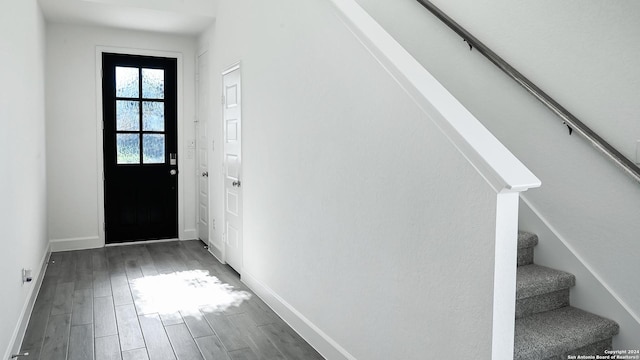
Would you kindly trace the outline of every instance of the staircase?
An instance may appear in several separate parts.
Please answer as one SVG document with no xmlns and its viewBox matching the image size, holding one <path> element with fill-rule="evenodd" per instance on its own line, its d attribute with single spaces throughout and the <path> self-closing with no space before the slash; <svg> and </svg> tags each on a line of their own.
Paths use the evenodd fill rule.
<svg viewBox="0 0 640 360">
<path fill-rule="evenodd" d="M 567 360 L 569 355 L 601 355 L 612 346 L 612 339 L 619 331 L 618 323 L 570 306 L 569 301 L 569 288 L 575 285 L 575 275 L 533 264 L 534 248 L 539 241 L 536 235 L 519 231 L 518 241 L 515 342 L 514 351 L 514 360 Z"/>
</svg>

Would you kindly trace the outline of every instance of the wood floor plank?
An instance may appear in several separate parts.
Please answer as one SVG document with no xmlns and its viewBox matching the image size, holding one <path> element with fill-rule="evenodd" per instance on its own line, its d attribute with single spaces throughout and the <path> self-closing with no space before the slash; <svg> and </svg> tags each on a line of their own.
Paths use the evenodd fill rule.
<svg viewBox="0 0 640 360">
<path fill-rule="evenodd" d="M 124 351 L 145 347 L 145 342 L 143 338 L 135 308 L 133 304 L 128 304 L 120 306 L 115 307 L 118 332 L 121 348 Z"/>
<path fill-rule="evenodd" d="M 92 273 L 93 269 L 93 265 L 92 250 L 81 250 L 74 253 L 77 255 L 76 264 L 76 268 L 79 273 L 83 273 L 84 272 L 88 273 Z"/>
<path fill-rule="evenodd" d="M 305 341 L 291 329 L 285 325 L 281 324 L 270 324 L 268 325 L 260 326 L 258 327 L 285 357 L 293 359 L 316 359 L 321 360 L 324 358 L 318 353 Z"/>
<path fill-rule="evenodd" d="M 100 337 L 117 334 L 117 330 L 114 305 L 112 297 L 104 297 L 94 298 L 94 311 L 95 333 L 95 337 Z"/>
<path fill-rule="evenodd" d="M 196 309 L 194 310 L 185 310 L 181 311 L 182 318 L 189 329 L 192 335 L 195 339 L 202 337 L 210 336 L 214 334 L 211 328 L 201 312 Z"/>
<path fill-rule="evenodd" d="M 153 261 L 155 267 L 159 274 L 163 274 L 172 273 L 173 269 L 169 262 L 170 256 L 165 253 L 160 251 L 160 247 L 156 245 L 157 246 L 147 246 L 147 249 Z"/>
<path fill-rule="evenodd" d="M 108 269 L 107 265 L 106 252 L 104 248 L 100 248 L 98 249 L 93 249 L 91 250 L 92 254 L 92 257 L 93 271 L 107 271 Z"/>
<path fill-rule="evenodd" d="M 143 274 L 138 263 L 137 259 L 129 259 L 125 260 L 125 270 L 128 281 L 131 282 L 135 280 L 143 277 Z"/>
<path fill-rule="evenodd" d="M 106 251 L 108 270 L 110 275 L 125 275 L 125 271 L 124 262 L 121 251 L 121 247 L 108 247 Z"/>
<path fill-rule="evenodd" d="M 72 308 L 75 282 L 65 282 L 63 283 L 58 283 L 55 291 L 51 313 L 52 316 L 63 314 L 71 314 Z"/>
<path fill-rule="evenodd" d="M 227 316 L 216 311 L 212 311 L 204 308 L 201 310 L 209 324 L 228 351 L 231 351 L 249 347 L 249 345 L 245 342 L 244 337 L 232 323 L 228 320 Z"/>
<path fill-rule="evenodd" d="M 70 327 L 71 314 L 62 314 L 60 315 L 50 316 L 45 335 L 41 352 L 41 354 L 46 354 L 48 360 L 66 360 L 67 355 Z"/>
<path fill-rule="evenodd" d="M 259 360 L 259 357 L 249 348 L 243 348 L 245 349 L 241 349 L 234 351 L 229 352 L 229 357 L 230 355 L 231 360 Z"/>
<path fill-rule="evenodd" d="M 206 336 L 207 337 L 196 338 L 195 341 L 199 349 L 205 360 L 230 360 L 230 359 L 223 345 L 219 339 L 216 335 Z"/>
<path fill-rule="evenodd" d="M 267 360 L 286 360 L 286 358 L 260 329 L 258 329 L 255 319 L 249 314 L 244 313 L 242 314 L 228 316 L 228 318 L 233 325 L 245 336 L 245 340 L 249 345 L 251 349 L 254 353 L 259 355 L 260 359 Z"/>
<path fill-rule="evenodd" d="M 69 342 L 69 351 L 67 359 L 70 360 L 94 360 L 94 347 L 93 326 L 90 324 L 83 325 L 71 326 Z"/>
<path fill-rule="evenodd" d="M 161 313 L 159 314 L 161 318 L 162 322 L 165 327 L 167 326 L 179 324 L 184 323 L 184 321 L 182 317 L 180 312 L 176 311 L 177 312 L 165 313 Z"/>
<path fill-rule="evenodd" d="M 143 276 L 147 277 L 150 276 L 158 275 L 159 273 L 155 266 L 153 259 L 146 246 L 141 249 L 141 253 L 138 260 Z"/>
<path fill-rule="evenodd" d="M 122 352 L 122 360 L 149 360 L 149 357 L 146 348 L 140 348 L 142 349 L 137 349 L 133 350 L 125 351 Z"/>
<path fill-rule="evenodd" d="M 156 314 L 150 314 L 146 315 L 140 315 L 139 320 L 146 344 L 148 354 L 150 360 L 175 360 L 176 358 L 159 316 Z"/>
<path fill-rule="evenodd" d="M 111 296 L 112 294 L 110 278 L 109 274 L 107 270 L 101 271 L 93 271 L 93 287 L 94 297 L 102 297 Z"/>
<path fill-rule="evenodd" d="M 88 271 L 90 272 L 84 272 L 77 274 L 76 278 L 76 282 L 75 289 L 78 290 L 84 290 L 89 289 L 93 290 L 93 275 L 92 271 Z"/>
<path fill-rule="evenodd" d="M 78 325 L 93 324 L 93 293 L 92 289 L 85 289 L 83 290 L 75 290 L 73 295 L 72 316 L 72 325 Z"/>
<path fill-rule="evenodd" d="M 101 337 L 95 339 L 95 360 L 122 360 L 121 352 L 118 335 L 112 335 L 110 336 Z"/>
<path fill-rule="evenodd" d="M 111 275 L 111 283 L 114 302 L 114 305 L 117 306 L 128 304 L 133 304 L 133 299 L 129 285 L 125 274 L 120 275 Z"/>
<path fill-rule="evenodd" d="M 185 324 L 179 324 L 164 327 L 178 359 L 179 360 L 204 360 L 195 342 Z"/>
<path fill-rule="evenodd" d="M 61 263 L 62 265 L 60 273 L 58 275 L 58 284 L 62 283 L 75 282 L 76 278 L 76 262 L 74 261 L 74 257 L 73 252 L 62 252 L 62 258 Z"/>
</svg>

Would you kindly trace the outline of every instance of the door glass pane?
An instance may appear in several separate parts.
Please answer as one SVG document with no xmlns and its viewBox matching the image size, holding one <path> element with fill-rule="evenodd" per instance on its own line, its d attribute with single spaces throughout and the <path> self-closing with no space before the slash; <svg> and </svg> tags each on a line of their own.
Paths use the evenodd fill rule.
<svg viewBox="0 0 640 360">
<path fill-rule="evenodd" d="M 139 130 L 139 114 L 140 116 L 139 102 L 135 101 L 117 100 L 116 103 L 116 108 L 117 128 L 115 128 L 119 131 L 134 131 Z"/>
<path fill-rule="evenodd" d="M 117 146 L 117 164 L 139 164 L 140 160 L 139 147 L 140 143 L 140 139 L 138 134 L 116 134 Z"/>
<path fill-rule="evenodd" d="M 164 70 L 160 69 L 142 69 L 142 88 L 143 98 L 150 99 L 164 99 Z"/>
<path fill-rule="evenodd" d="M 148 102 L 144 101 L 143 104 L 143 131 L 164 131 L 164 102 Z"/>
<path fill-rule="evenodd" d="M 134 98 L 139 96 L 139 69 L 132 67 L 116 67 L 116 97 L 123 97 Z"/>
<path fill-rule="evenodd" d="M 143 163 L 147 164 L 160 163 L 165 163 L 165 134 L 143 134 Z"/>
</svg>

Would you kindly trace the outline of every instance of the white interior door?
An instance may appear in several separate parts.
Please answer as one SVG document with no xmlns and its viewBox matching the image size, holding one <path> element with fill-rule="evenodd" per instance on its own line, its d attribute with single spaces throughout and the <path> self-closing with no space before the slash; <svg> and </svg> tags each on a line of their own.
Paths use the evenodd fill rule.
<svg viewBox="0 0 640 360">
<path fill-rule="evenodd" d="M 208 163 L 208 146 L 209 142 L 207 130 L 208 129 L 209 99 L 210 94 L 209 87 L 208 57 L 206 51 L 198 57 L 198 119 L 196 131 L 197 131 L 197 161 L 198 165 L 197 169 L 198 187 L 198 237 L 208 245 L 209 239 L 209 186 Z"/>
<path fill-rule="evenodd" d="M 242 267 L 242 238 L 243 234 L 242 219 L 242 191 L 241 166 L 242 162 L 241 153 L 241 96 L 240 67 L 237 65 L 223 72 L 223 116 L 224 138 L 224 218 L 225 246 L 225 259 L 228 264 L 241 274 Z"/>
</svg>

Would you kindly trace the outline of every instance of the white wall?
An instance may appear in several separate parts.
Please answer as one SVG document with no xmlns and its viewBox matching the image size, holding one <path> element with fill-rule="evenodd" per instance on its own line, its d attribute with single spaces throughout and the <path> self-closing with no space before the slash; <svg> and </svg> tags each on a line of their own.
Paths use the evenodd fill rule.
<svg viewBox="0 0 640 360">
<path fill-rule="evenodd" d="M 45 48 L 44 21 L 36 0 L 6 2 L 0 14 L 0 48 L 3 54 L 0 58 L 0 78 L 2 82 L 0 89 L 0 151 L 4 156 L 0 172 L 0 228 L 2 236 L 0 240 L 0 283 L 2 303 L 0 310 L 0 356 L 7 360 L 15 343 L 19 345 L 30 310 L 30 298 L 36 287 L 36 282 L 22 285 L 22 268 L 33 268 L 33 275 L 37 278 L 48 253 L 46 210 L 45 133 L 45 92 L 44 88 Z"/>
<path fill-rule="evenodd" d="M 545 108 L 475 51 L 470 52 L 467 44 L 413 0 L 357 0 L 360 4 L 396 38 L 520 159 L 542 180 L 542 188 L 529 191 L 522 196 L 534 212 L 544 215 L 545 227 L 553 229 L 555 238 L 562 238 L 567 243 L 554 245 L 573 251 L 572 258 L 555 266 L 578 273 L 587 268 L 611 292 L 603 302 L 600 290 L 589 291 L 581 287 L 583 300 L 573 302 L 619 321 L 624 335 L 613 339 L 617 348 L 637 348 L 640 307 L 640 289 L 637 285 L 640 221 L 640 186 L 625 175 L 578 136 L 569 136 L 567 128 Z M 454 1 L 434 0 L 433 2 L 628 156 L 635 159 L 635 142 L 640 136 L 640 102 L 636 101 L 640 90 L 639 46 L 633 46 L 640 36 L 637 20 L 640 15 L 640 3 L 630 1 L 613 3 L 598 1 L 543 1 L 531 2 L 458 0 Z M 541 228 L 532 220 L 521 224 L 529 230 Z M 573 267 L 574 258 L 581 259 L 582 265 Z M 555 239 L 541 237 L 541 244 Z M 626 311 L 613 310 L 621 307 Z"/>
<path fill-rule="evenodd" d="M 367 359 L 462 357 L 471 353 L 480 358 L 491 358 L 494 247 L 496 216 L 496 193 L 339 20 L 328 3 L 320 0 L 280 0 L 267 3 L 242 0 L 220 1 L 216 26 L 201 37 L 199 46 L 212 50 L 212 128 L 215 143 L 222 144 L 220 96 L 220 71 L 238 60 L 242 63 L 243 119 L 244 260 L 241 277 L 330 359 L 350 358 Z M 216 147 L 212 158 L 210 174 L 221 174 L 221 146 Z M 220 181 L 212 175 L 212 198 L 222 199 Z M 221 247 L 221 217 L 214 235 Z M 222 209 L 212 210 L 213 216 L 221 216 Z"/>
<path fill-rule="evenodd" d="M 178 70 L 178 95 L 179 199 L 179 238 L 184 239 L 196 238 L 195 193 L 195 159 L 187 157 L 189 140 L 195 139 L 193 121 L 195 117 L 195 38 L 187 37 L 50 23 L 47 27 L 47 158 L 49 201 L 49 234 L 54 250 L 99 246 L 103 243 L 102 232 L 102 194 L 99 190 L 99 176 L 102 164 L 101 135 L 98 119 L 101 115 L 97 99 L 97 72 L 101 65 L 96 59 L 96 47 L 119 48 L 129 48 L 132 53 L 154 51 L 182 55 L 182 68 Z"/>
</svg>

